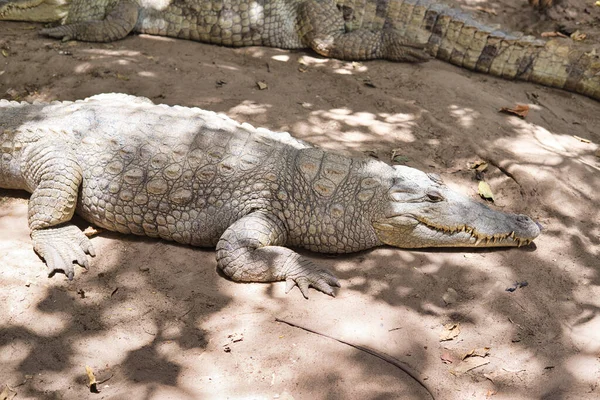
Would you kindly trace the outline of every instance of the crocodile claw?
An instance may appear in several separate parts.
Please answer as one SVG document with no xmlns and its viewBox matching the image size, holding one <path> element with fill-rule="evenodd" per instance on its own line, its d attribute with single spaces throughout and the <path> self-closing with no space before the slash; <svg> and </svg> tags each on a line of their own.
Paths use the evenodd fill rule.
<svg viewBox="0 0 600 400">
<path fill-rule="evenodd" d="M 340 287 L 340 283 L 336 277 L 328 271 L 324 269 L 305 269 L 303 272 L 286 278 L 286 286 L 285 293 L 287 293 L 297 285 L 305 299 L 308 299 L 309 287 L 312 287 L 330 296 L 335 297 L 334 287 Z"/>
<path fill-rule="evenodd" d="M 72 280 L 74 276 L 74 264 L 77 264 L 88 270 L 89 266 L 89 261 L 87 255 L 95 256 L 95 251 L 88 237 L 83 234 L 80 229 L 72 225 L 65 225 L 67 226 L 52 227 L 41 230 L 34 230 L 31 235 L 33 242 L 34 249 L 38 255 L 44 259 L 50 271 L 49 276 L 53 276 L 56 272 L 60 271 L 64 272 L 68 279 Z"/>
</svg>

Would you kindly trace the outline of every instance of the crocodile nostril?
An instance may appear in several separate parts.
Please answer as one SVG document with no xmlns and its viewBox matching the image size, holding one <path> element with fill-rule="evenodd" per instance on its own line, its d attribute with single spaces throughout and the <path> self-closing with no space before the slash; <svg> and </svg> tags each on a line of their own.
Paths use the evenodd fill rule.
<svg viewBox="0 0 600 400">
<path fill-rule="evenodd" d="M 531 220 L 528 216 L 524 215 L 518 215 L 517 217 L 517 221 L 522 222 L 531 222 Z"/>
</svg>

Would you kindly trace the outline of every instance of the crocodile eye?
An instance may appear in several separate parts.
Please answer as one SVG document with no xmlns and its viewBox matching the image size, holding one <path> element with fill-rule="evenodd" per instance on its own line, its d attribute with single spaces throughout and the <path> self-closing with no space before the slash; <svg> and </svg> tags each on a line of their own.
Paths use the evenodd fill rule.
<svg viewBox="0 0 600 400">
<path fill-rule="evenodd" d="M 438 192 L 436 191 L 431 191 L 427 192 L 427 197 L 429 201 L 434 202 L 439 202 L 444 200 L 443 196 Z"/>
</svg>

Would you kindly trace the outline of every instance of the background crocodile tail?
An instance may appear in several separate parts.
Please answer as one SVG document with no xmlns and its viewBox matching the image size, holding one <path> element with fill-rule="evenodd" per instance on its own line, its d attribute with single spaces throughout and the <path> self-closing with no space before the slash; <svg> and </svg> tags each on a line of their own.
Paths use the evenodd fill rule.
<svg viewBox="0 0 600 400">
<path fill-rule="evenodd" d="M 540 40 L 519 32 L 508 33 L 488 27 L 476 21 L 469 15 L 443 6 L 432 5 L 424 10 L 421 28 L 430 35 L 427 39 L 429 52 L 435 57 L 472 70 L 510 79 L 517 79 L 568 90 L 600 100 L 600 59 L 595 51 L 587 51 L 583 46 L 579 46 L 568 39 Z M 415 9 L 421 6 L 415 4 Z"/>
<path fill-rule="evenodd" d="M 508 33 L 477 21 L 469 14 L 446 5 L 437 3 L 432 0 L 379 0 L 368 6 L 374 0 L 338 0 L 338 7 L 343 11 L 347 29 L 352 30 L 360 27 L 375 30 L 389 27 L 397 30 L 410 42 L 425 43 L 429 53 L 437 58 L 471 70 L 509 79 L 517 79 L 568 90 L 600 100 L 600 50 L 587 49 L 579 43 L 575 43 L 570 39 L 555 39 L 547 41 L 519 33 Z"/>
</svg>

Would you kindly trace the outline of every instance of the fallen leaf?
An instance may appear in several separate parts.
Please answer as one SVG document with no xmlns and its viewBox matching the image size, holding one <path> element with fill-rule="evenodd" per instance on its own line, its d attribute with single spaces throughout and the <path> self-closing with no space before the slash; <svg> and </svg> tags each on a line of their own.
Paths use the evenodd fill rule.
<svg viewBox="0 0 600 400">
<path fill-rule="evenodd" d="M 260 90 L 264 90 L 268 88 L 268 86 L 266 82 L 264 81 L 257 81 L 256 83 L 259 89 Z"/>
<path fill-rule="evenodd" d="M 84 235 L 88 237 L 92 237 L 102 232 L 102 229 L 97 228 L 90 226 L 83 231 Z"/>
<path fill-rule="evenodd" d="M 488 398 L 492 396 L 497 394 L 497 391 L 495 390 L 489 389 L 486 394 L 486 398 Z"/>
<path fill-rule="evenodd" d="M 307 71 L 308 71 L 309 68 L 308 65 L 304 64 L 305 63 L 300 63 L 298 67 L 298 71 L 303 73 Z"/>
<path fill-rule="evenodd" d="M 372 82 L 370 78 L 369 79 L 368 77 L 364 79 L 363 82 L 365 86 L 373 88 L 376 88 L 376 85 Z"/>
<path fill-rule="evenodd" d="M 517 104 L 515 107 L 511 108 L 506 107 L 502 107 L 499 111 L 504 113 L 511 114 L 518 116 L 521 118 L 525 118 L 528 114 L 529 110 L 529 106 L 524 104 Z"/>
<path fill-rule="evenodd" d="M 478 192 L 481 197 L 487 200 L 491 200 L 493 203 L 494 199 L 493 193 L 491 189 L 491 188 L 488 183 L 482 180 L 483 181 L 479 181 L 478 188 Z"/>
<path fill-rule="evenodd" d="M 596 1 L 595 4 L 595 6 L 600 6 L 600 1 Z"/>
<path fill-rule="evenodd" d="M 364 150 L 363 153 L 367 156 L 372 158 L 379 159 L 379 157 L 376 151 L 374 150 Z"/>
<path fill-rule="evenodd" d="M 126 76 L 118 73 L 116 74 L 116 78 L 120 80 L 127 81 L 129 80 L 129 77 Z"/>
<path fill-rule="evenodd" d="M 541 35 L 543 37 L 560 37 L 567 38 L 568 36 L 560 32 L 554 31 L 550 31 L 548 32 L 542 32 Z"/>
<path fill-rule="evenodd" d="M 584 33 L 582 33 L 578 30 L 577 30 L 571 34 L 570 37 L 572 39 L 576 41 L 582 41 L 588 36 Z"/>
<path fill-rule="evenodd" d="M 497 14 L 496 10 L 489 8 L 482 7 L 477 5 L 476 10 L 489 14 L 493 15 L 497 15 Z"/>
<path fill-rule="evenodd" d="M 442 297 L 442 299 L 446 305 L 449 305 L 455 303 L 458 299 L 458 294 L 456 290 L 452 288 L 448 288 L 447 290 Z"/>
<path fill-rule="evenodd" d="M 470 169 L 474 169 L 481 172 L 485 171 L 488 167 L 488 163 L 482 160 L 478 160 L 478 161 L 468 163 L 469 170 Z"/>
<path fill-rule="evenodd" d="M 584 143 L 591 143 L 591 141 L 587 139 L 574 135 L 573 136 L 574 138 Z"/>
<path fill-rule="evenodd" d="M 440 335 L 440 341 L 447 341 L 452 340 L 457 337 L 460 333 L 461 332 L 460 328 L 460 324 L 449 323 L 444 325 L 444 329 L 442 333 Z"/>
<path fill-rule="evenodd" d="M 462 359 L 465 360 L 466 358 L 473 357 L 485 357 L 489 355 L 490 353 L 490 348 L 488 347 L 485 347 L 481 348 L 473 349 L 463 355 Z"/>
<path fill-rule="evenodd" d="M 0 394 L 0 400 L 10 400 L 14 398 L 16 396 L 17 392 L 13 390 L 7 385 L 5 385 L 4 388 Z"/>
<path fill-rule="evenodd" d="M 391 156 L 391 160 L 396 163 L 405 163 L 410 161 L 409 157 L 400 154 L 398 153 L 404 149 L 393 149 L 392 152 Z"/>
<path fill-rule="evenodd" d="M 97 386 L 97 382 L 93 371 L 92 368 L 86 365 L 85 368 L 88 379 L 88 385 L 90 389 L 90 392 L 97 393 L 99 393 Z"/>
<path fill-rule="evenodd" d="M 490 363 L 490 361 L 486 359 L 480 358 L 468 358 L 464 360 L 454 368 L 450 370 L 450 374 L 451 373 L 457 376 L 461 375 L 471 370 Z"/>
<path fill-rule="evenodd" d="M 440 357 L 441 361 L 445 364 L 450 364 L 454 362 L 454 359 L 449 351 L 444 351 L 441 355 Z"/>
<path fill-rule="evenodd" d="M 8 57 L 9 54 L 8 53 L 5 49 L 2 49 L 1 52 L 4 57 Z"/>
</svg>

